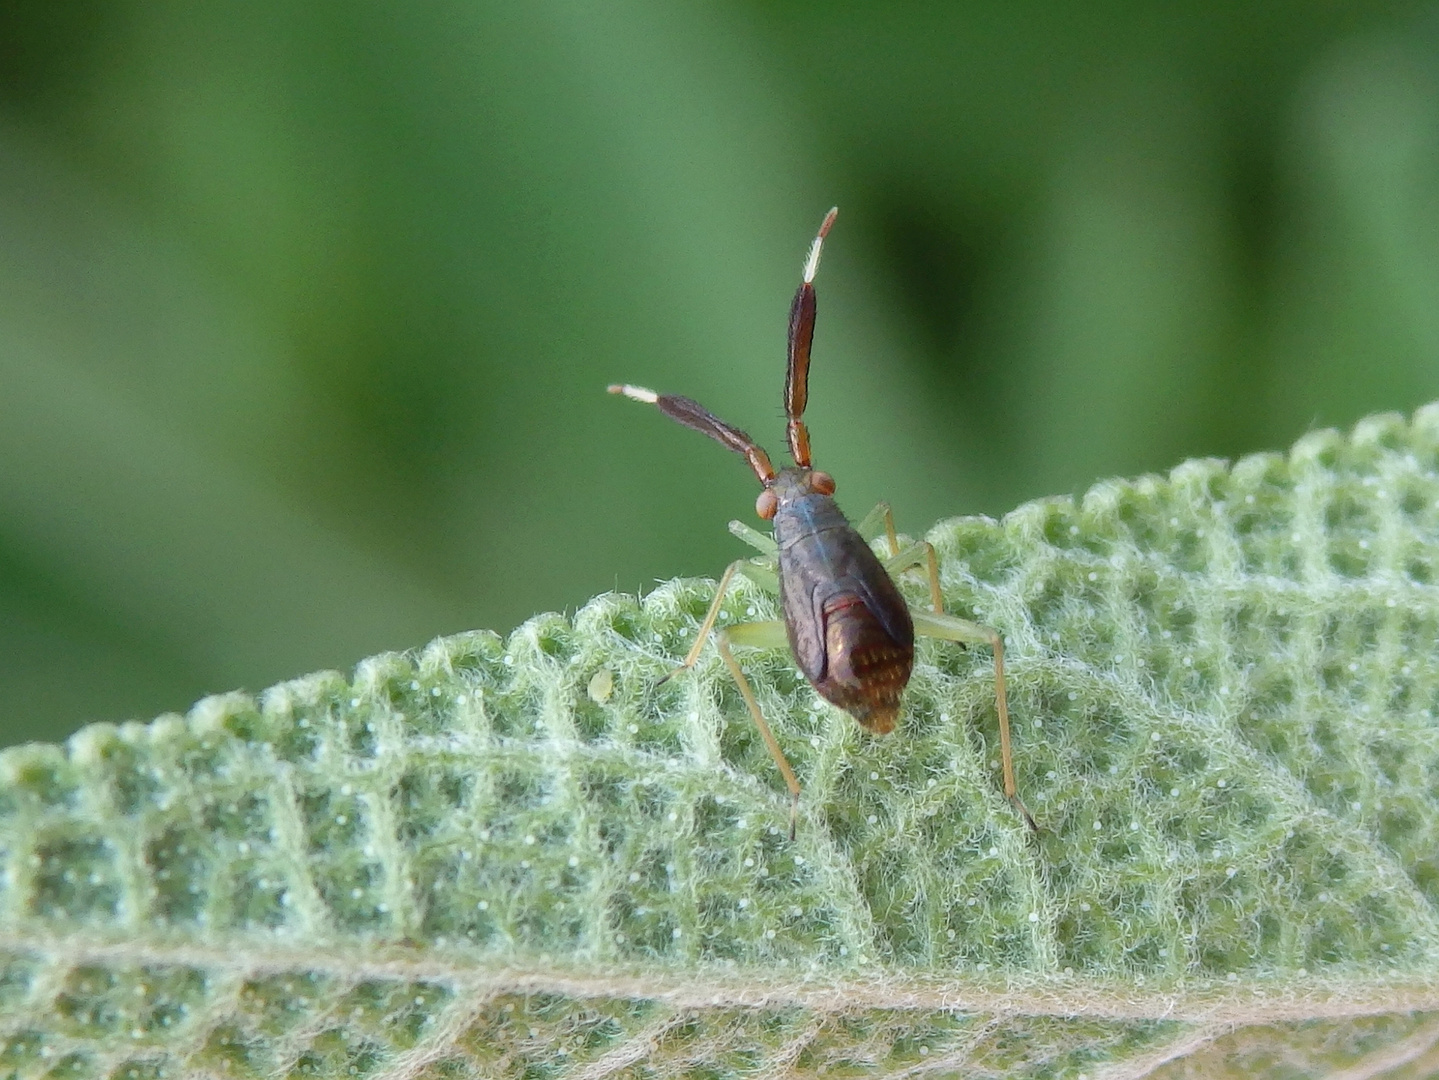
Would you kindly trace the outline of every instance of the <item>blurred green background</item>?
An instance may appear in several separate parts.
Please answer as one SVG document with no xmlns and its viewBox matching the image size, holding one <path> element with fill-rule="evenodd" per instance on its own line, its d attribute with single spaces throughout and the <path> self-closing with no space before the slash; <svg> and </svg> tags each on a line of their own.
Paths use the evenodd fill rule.
<svg viewBox="0 0 1439 1080">
<path fill-rule="evenodd" d="M 823 265 L 810 416 L 817 458 L 855 515 L 888 497 L 909 532 L 956 513 L 1001 513 L 1019 501 L 1205 456 L 1284 447 L 1307 429 L 1439 399 L 1439 13 L 1428 3 L 929 4 L 694 2 L 372 4 L 366 0 L 9 0 L 0 17 L 0 743 L 61 736 L 88 720 L 146 718 L 211 692 L 268 683 L 478 625 L 506 631 L 531 614 L 675 575 L 713 575 L 744 549 L 724 532 L 727 519 L 750 514 L 756 485 L 739 458 L 603 388 L 618 379 L 694 396 L 780 454 L 784 327 L 803 254 L 825 208 L 842 207 Z"/>
</svg>

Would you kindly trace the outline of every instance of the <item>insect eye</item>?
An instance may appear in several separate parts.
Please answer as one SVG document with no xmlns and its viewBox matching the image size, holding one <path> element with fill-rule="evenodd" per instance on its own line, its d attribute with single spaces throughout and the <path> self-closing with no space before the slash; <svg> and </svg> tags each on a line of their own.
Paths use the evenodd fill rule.
<svg viewBox="0 0 1439 1080">
<path fill-rule="evenodd" d="M 766 488 L 757 497 L 755 506 L 757 515 L 762 519 L 767 520 L 773 519 L 776 513 L 778 504 L 777 496 L 772 489 Z"/>
<path fill-rule="evenodd" d="M 810 485 L 815 492 L 824 495 L 832 495 L 836 489 L 835 481 L 829 474 L 821 471 L 813 471 L 810 477 Z"/>
</svg>

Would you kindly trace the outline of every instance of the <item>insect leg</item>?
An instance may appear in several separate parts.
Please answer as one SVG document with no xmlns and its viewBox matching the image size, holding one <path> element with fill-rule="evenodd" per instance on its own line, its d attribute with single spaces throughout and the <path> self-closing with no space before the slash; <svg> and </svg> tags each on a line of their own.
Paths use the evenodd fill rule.
<svg viewBox="0 0 1439 1080">
<path fill-rule="evenodd" d="M 888 540 L 891 557 L 899 555 L 899 546 L 890 503 L 880 501 L 871 512 L 864 517 L 856 527 L 856 531 L 868 542 L 880 535 L 881 525 Z"/>
<path fill-rule="evenodd" d="M 660 685 L 680 672 L 690 668 L 696 663 L 706 641 L 718 618 L 724 597 L 735 574 L 739 572 L 762 587 L 778 592 L 778 583 L 776 574 L 767 568 L 758 566 L 748 560 L 737 560 L 728 566 L 717 585 L 714 597 L 690 649 L 681 664 L 659 680 Z"/>
<path fill-rule="evenodd" d="M 940 583 L 937 557 L 933 546 L 924 540 L 911 545 L 903 551 L 895 554 L 884 564 L 891 575 L 896 575 L 906 570 L 926 565 L 932 605 L 935 614 L 944 615 L 942 594 Z"/>
<path fill-rule="evenodd" d="M 943 614 L 942 594 L 940 589 L 937 558 L 932 545 L 920 541 L 901 552 L 891 509 L 887 502 L 880 502 L 859 524 L 856 529 L 867 542 L 880 534 L 881 523 L 889 544 L 890 556 L 885 565 L 890 575 L 895 576 L 909 569 L 918 568 L 927 561 L 932 606 L 936 614 Z"/>
<path fill-rule="evenodd" d="M 964 643 L 987 644 L 993 649 L 996 685 L 995 692 L 1001 748 L 1004 790 L 1006 796 L 1021 814 L 1032 830 L 1038 832 L 1038 826 L 1018 795 L 1013 770 L 1004 669 L 1004 651 L 1003 640 L 999 632 L 990 627 L 952 616 L 912 610 L 915 633 L 934 638 Z"/>
<path fill-rule="evenodd" d="M 765 564 L 763 560 L 743 560 L 737 572 L 768 592 L 777 595 L 779 591 L 779 581 L 777 567 L 771 564 Z"/>
<path fill-rule="evenodd" d="M 800 785 L 762 712 L 747 680 L 729 648 L 730 643 L 767 648 L 785 648 L 788 644 L 785 624 L 779 620 L 739 624 L 720 630 L 716 636 L 717 650 L 727 666 L 768 749 L 783 777 L 791 795 L 790 838 L 795 836 Z"/>
<path fill-rule="evenodd" d="M 763 554 L 772 558 L 777 558 L 778 552 L 778 546 L 771 536 L 758 530 L 739 520 L 731 520 L 728 525 L 728 529 L 734 536 L 758 550 Z"/>
</svg>

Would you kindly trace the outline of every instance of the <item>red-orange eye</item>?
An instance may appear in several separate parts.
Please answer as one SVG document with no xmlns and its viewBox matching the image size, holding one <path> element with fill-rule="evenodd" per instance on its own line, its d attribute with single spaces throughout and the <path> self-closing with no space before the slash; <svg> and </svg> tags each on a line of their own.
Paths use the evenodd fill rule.
<svg viewBox="0 0 1439 1080">
<path fill-rule="evenodd" d="M 762 519 L 767 520 L 773 519 L 777 511 L 778 501 L 776 494 L 772 489 L 766 488 L 757 497 L 755 506 L 757 515 Z"/>
<path fill-rule="evenodd" d="M 828 473 L 821 471 L 813 471 L 810 476 L 810 487 L 816 492 L 822 495 L 832 495 L 836 489 L 835 481 Z"/>
</svg>

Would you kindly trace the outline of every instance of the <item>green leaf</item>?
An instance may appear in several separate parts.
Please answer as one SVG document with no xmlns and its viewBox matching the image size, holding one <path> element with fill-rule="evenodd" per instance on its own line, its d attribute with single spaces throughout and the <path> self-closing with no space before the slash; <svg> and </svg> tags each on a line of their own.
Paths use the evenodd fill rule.
<svg viewBox="0 0 1439 1080">
<path fill-rule="evenodd" d="M 29 745 L 0 754 L 0 1072 L 13 1077 L 342 1076 L 631 1077 L 935 1073 L 1015 1077 L 1235 1072 L 1279 1076 L 1433 1068 L 1439 1015 L 1439 670 L 1439 405 L 1414 418 L 1372 417 L 1349 438 L 1316 432 L 1287 455 L 1185 463 L 1168 477 L 1099 484 L 1081 500 L 1040 500 L 996 521 L 958 518 L 935 527 L 948 606 L 999 626 L 1007 638 L 1020 791 L 1043 827 L 1032 837 L 1000 794 L 989 655 L 925 641 L 898 732 L 875 739 L 816 697 L 785 656 L 742 651 L 760 699 L 805 786 L 798 839 L 789 842 L 784 787 L 716 658 L 658 686 L 692 636 L 714 585 L 674 580 L 644 598 L 602 595 L 574 616 L 538 615 L 505 640 L 481 631 L 272 688 L 257 698 L 226 694 L 148 725 L 90 726 L 62 746 Z M 774 601 L 742 583 L 725 606 L 727 620 L 772 616 Z"/>
</svg>

